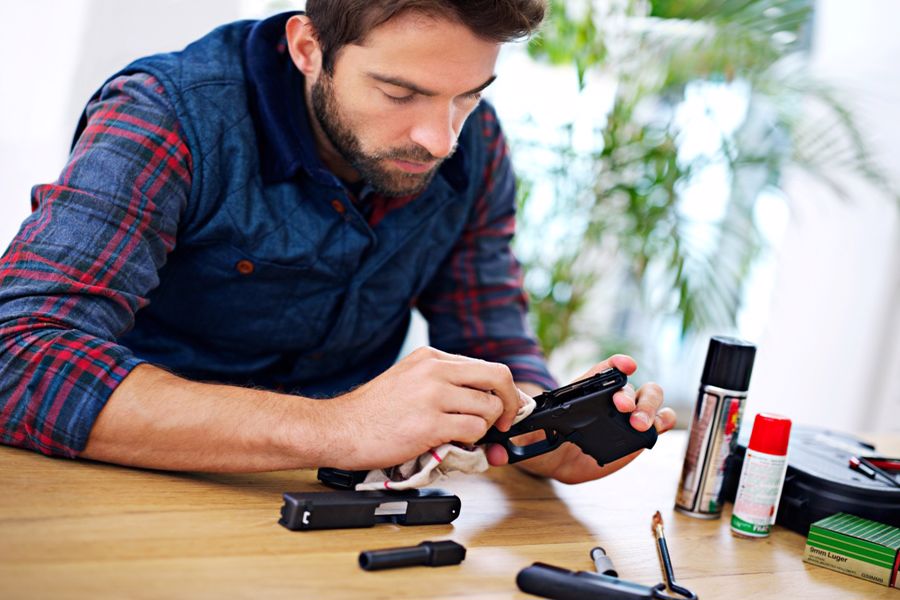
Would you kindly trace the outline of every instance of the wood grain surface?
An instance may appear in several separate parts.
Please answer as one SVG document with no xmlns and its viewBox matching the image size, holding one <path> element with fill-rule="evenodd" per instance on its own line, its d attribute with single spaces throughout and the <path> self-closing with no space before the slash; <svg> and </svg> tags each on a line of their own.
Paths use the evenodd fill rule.
<svg viewBox="0 0 900 600">
<path fill-rule="evenodd" d="M 283 491 L 323 491 L 312 471 L 232 475 L 156 472 L 77 460 L 53 459 L 13 448 L 0 447 L 0 598 L 218 598 L 531 598 L 515 586 L 516 573 L 536 560 L 575 570 L 592 570 L 589 551 L 595 544 L 605 547 L 623 579 L 651 585 L 663 580 L 650 523 L 655 510 L 662 512 L 676 578 L 705 600 L 719 598 L 900 599 L 900 592 L 801 562 L 805 537 L 777 526 L 769 538 L 754 540 L 734 538 L 728 530 L 729 504 L 722 519 L 707 522 L 672 512 L 685 443 L 685 432 L 671 432 L 624 470 L 601 481 L 571 486 L 533 478 L 513 468 L 493 469 L 485 475 L 450 477 L 439 485 L 462 498 L 461 516 L 451 525 L 409 527 L 382 525 L 367 529 L 291 532 L 277 524 Z M 357 565 L 358 552 L 450 538 L 468 547 L 466 559 L 460 566 L 364 572 Z M 900 455 L 898 435 L 874 440 L 883 453 Z"/>
</svg>

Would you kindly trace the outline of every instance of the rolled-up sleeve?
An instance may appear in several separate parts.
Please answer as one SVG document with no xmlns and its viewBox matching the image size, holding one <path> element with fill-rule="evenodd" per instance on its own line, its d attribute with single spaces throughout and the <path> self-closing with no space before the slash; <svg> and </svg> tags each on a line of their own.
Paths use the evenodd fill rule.
<svg viewBox="0 0 900 600">
<path fill-rule="evenodd" d="M 159 82 L 145 73 L 116 78 L 105 85 L 86 107 L 86 121 L 63 172 L 55 183 L 36 186 L 32 192 L 32 212 L 0 260 L 0 442 L 54 455 L 75 456 L 84 448 L 94 422 L 113 390 L 140 361 L 115 340 L 133 326 L 135 312 L 147 304 L 146 296 L 158 283 L 158 272 L 175 243 L 179 218 L 190 196 L 192 161 L 172 106 Z"/>
<path fill-rule="evenodd" d="M 429 323 L 430 344 L 442 350 L 506 364 L 510 367 L 516 381 L 534 383 L 545 388 L 555 387 L 556 383 L 548 371 L 544 358 L 527 322 L 527 298 L 523 289 L 522 270 L 510 247 L 515 228 L 515 182 L 504 137 L 492 108 L 487 107 L 473 115 L 487 149 L 487 157 L 479 184 L 479 194 L 460 239 L 423 294 L 418 298 L 417 307 Z"/>
</svg>

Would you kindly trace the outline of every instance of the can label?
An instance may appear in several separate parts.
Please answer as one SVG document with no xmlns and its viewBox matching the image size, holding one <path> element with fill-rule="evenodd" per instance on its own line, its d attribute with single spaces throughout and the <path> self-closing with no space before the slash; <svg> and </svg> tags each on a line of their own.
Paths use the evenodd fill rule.
<svg viewBox="0 0 900 600">
<path fill-rule="evenodd" d="M 772 455 L 748 449 L 746 453 L 735 500 L 731 523 L 732 530 L 742 535 L 757 537 L 768 536 L 774 523 L 787 464 L 787 457 L 783 455 Z"/>
<path fill-rule="evenodd" d="M 687 449 L 680 482 L 676 497 L 676 508 L 683 512 L 700 516 L 717 517 L 722 509 L 721 495 L 726 460 L 735 447 L 744 403 L 744 396 L 710 387 L 703 389 L 696 405 L 691 425 Z"/>
<path fill-rule="evenodd" d="M 733 451 L 736 444 L 736 435 L 738 430 L 743 403 L 737 398 L 725 398 L 727 409 L 724 413 L 723 424 L 722 428 L 725 433 L 717 439 L 714 451 L 715 464 L 713 469 L 711 464 L 711 470 L 714 474 L 711 478 L 711 483 L 704 491 L 702 502 L 708 512 L 720 512 L 722 508 L 721 497 L 721 491 L 724 481 L 726 462 L 729 456 Z"/>
</svg>

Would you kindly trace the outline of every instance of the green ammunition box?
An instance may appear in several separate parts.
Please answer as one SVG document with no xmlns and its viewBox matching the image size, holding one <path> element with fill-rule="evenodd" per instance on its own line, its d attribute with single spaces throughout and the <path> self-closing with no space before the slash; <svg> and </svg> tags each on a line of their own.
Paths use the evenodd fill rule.
<svg viewBox="0 0 900 600">
<path fill-rule="evenodd" d="M 804 553 L 804 562 L 827 568 L 887 586 L 897 587 L 898 569 L 900 565 L 900 528 L 895 527 L 843 513 L 838 513 L 816 522 L 811 525 Z"/>
</svg>

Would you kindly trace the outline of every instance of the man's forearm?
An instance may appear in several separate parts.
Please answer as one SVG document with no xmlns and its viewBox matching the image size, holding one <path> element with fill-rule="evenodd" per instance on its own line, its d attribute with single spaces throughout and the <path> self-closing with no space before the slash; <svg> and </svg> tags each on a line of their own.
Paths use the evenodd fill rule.
<svg viewBox="0 0 900 600">
<path fill-rule="evenodd" d="M 187 381 L 159 368 L 144 364 L 135 368 L 114 391 L 95 423 L 81 457 L 127 465 L 162 469 L 181 470 L 245 472 L 310 467 L 328 463 L 327 450 L 335 445 L 325 437 L 335 429 L 326 422 L 327 402 L 259 390 Z"/>
<path fill-rule="evenodd" d="M 359 470 L 400 464 L 432 448 L 451 441 L 475 443 L 494 422 L 504 429 L 511 424 L 522 399 L 507 366 L 444 353 L 432 348 L 420 348 L 371 381 L 347 393 L 328 400 L 317 400 L 265 391 L 187 381 L 158 368 L 143 364 L 135 367 L 115 389 L 94 424 L 82 457 L 121 464 L 163 469 L 210 471 L 256 471 L 324 466 Z"/>
</svg>

